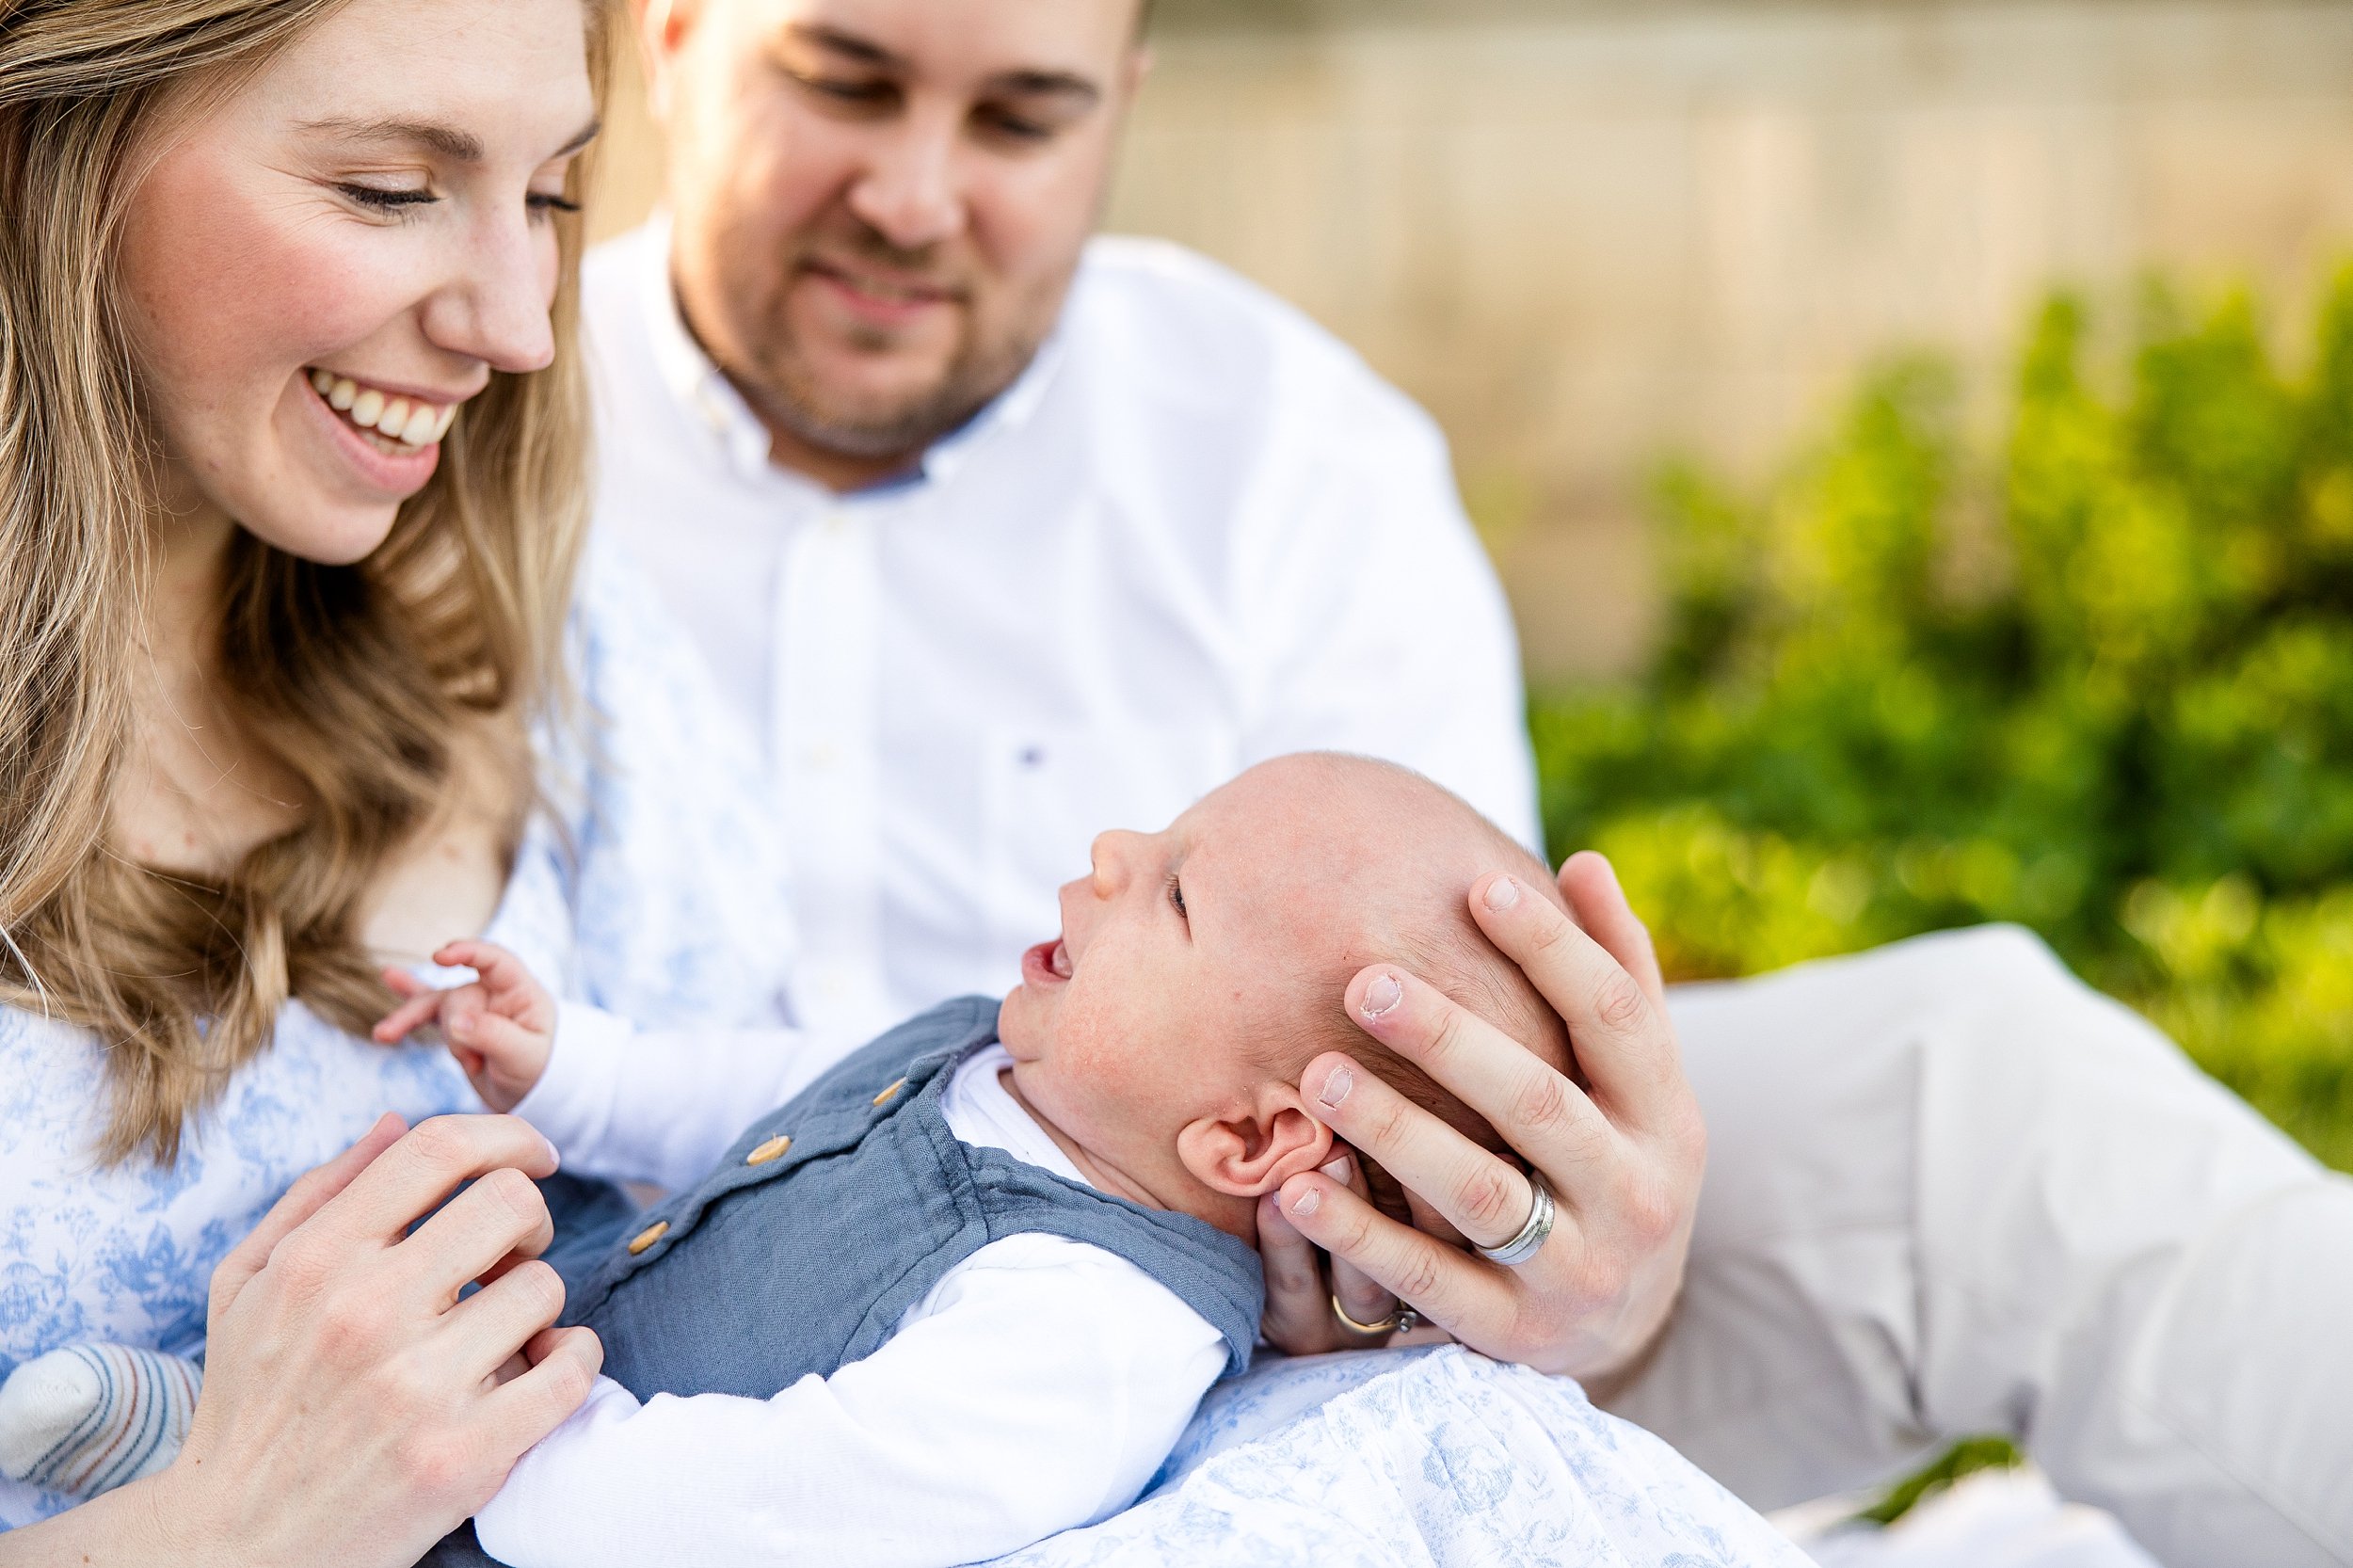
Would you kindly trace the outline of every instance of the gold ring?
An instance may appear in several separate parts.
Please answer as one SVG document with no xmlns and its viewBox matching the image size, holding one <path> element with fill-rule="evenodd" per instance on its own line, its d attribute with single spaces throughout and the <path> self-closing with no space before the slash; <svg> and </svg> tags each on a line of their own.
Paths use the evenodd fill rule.
<svg viewBox="0 0 2353 1568">
<path fill-rule="evenodd" d="M 1330 1296 L 1330 1304 L 1335 1315 L 1345 1327 L 1358 1334 L 1370 1336 L 1408 1330 L 1417 1325 L 1420 1316 L 1414 1308 L 1401 1305 L 1387 1317 L 1376 1322 L 1367 1323 L 1356 1320 L 1343 1307 L 1336 1292 Z"/>
</svg>

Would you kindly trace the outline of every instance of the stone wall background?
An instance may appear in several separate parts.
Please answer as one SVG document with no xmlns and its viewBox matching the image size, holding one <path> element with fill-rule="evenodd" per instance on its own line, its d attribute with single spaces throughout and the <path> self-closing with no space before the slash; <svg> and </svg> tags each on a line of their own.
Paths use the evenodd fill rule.
<svg viewBox="0 0 2353 1568">
<path fill-rule="evenodd" d="M 1284 294 L 1346 338 L 1435 414 L 1453 439 L 1466 493 L 1518 605 L 1530 670 L 1540 677 L 1620 670 L 1640 659 L 1657 608 L 1641 492 L 1662 454 L 1686 451 L 1749 476 L 1781 459 L 1876 356 L 1922 345 L 1951 353 L 1990 435 L 1996 433 L 2005 368 L 2032 302 L 2053 284 L 2076 284 L 2121 309 L 2153 266 L 2205 288 L 2249 280 L 2291 316 L 2335 262 L 2353 257 L 2353 2 L 2322 0 L 1160 0 L 1154 76 L 1129 131 L 1108 225 L 1193 244 Z M 630 82 L 615 113 L 597 224 L 607 232 L 632 222 L 657 198 L 661 156 Z"/>
</svg>

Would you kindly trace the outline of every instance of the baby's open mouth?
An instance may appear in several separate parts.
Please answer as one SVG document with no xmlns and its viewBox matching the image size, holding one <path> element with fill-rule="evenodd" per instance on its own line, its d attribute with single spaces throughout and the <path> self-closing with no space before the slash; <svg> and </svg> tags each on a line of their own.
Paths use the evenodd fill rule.
<svg viewBox="0 0 2353 1568">
<path fill-rule="evenodd" d="M 1053 943 L 1048 960 L 1048 966 L 1054 973 L 1064 979 L 1072 978 L 1074 968 L 1065 942 L 1059 939 Z"/>
<path fill-rule="evenodd" d="M 441 440 L 454 421 L 458 406 L 435 404 L 388 392 L 321 368 L 309 371 L 309 381 L 326 405 L 378 449 L 393 456 L 411 456 Z"/>
<path fill-rule="evenodd" d="M 1023 954 L 1022 967 L 1025 982 L 1033 984 L 1050 984 L 1068 981 L 1076 970 L 1065 942 L 1058 938 L 1052 941 L 1035 944 Z"/>
</svg>

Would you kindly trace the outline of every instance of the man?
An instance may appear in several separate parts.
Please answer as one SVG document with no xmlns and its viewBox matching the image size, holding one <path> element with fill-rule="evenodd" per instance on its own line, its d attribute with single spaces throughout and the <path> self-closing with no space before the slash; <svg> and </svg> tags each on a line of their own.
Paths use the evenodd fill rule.
<svg viewBox="0 0 2353 1568">
<path fill-rule="evenodd" d="M 1053 893 L 1101 826 L 1153 824 L 1252 760 L 1311 746 L 1375 753 L 1421 768 L 1524 838 L 1536 832 L 1511 629 L 1428 421 L 1295 312 L 1171 248 L 1093 239 L 1120 119 L 1145 73 L 1136 0 L 642 0 L 654 105 L 670 136 L 670 214 L 593 262 L 587 305 L 600 364 L 605 477 L 600 526 L 650 571 L 770 751 L 807 946 L 791 1004 L 815 1036 L 842 1042 L 950 993 L 1002 987 L 1023 945 L 1055 929 Z M 1348 1189 L 1305 1177 L 1280 1215 L 1477 1346 L 1585 1375 L 1614 1402 L 1767 1507 L 1881 1476 L 1961 1431 L 2018 1432 L 2064 1488 L 2109 1506 L 2169 1563 L 2353 1562 L 2353 1192 L 2199 1077 L 2143 1025 L 2078 986 L 2027 937 L 1976 933 L 1675 1000 L 1673 1017 L 1713 1144 L 1714 1174 L 1694 1214 L 1701 1146 L 1643 942 L 1598 862 L 1580 856 L 1562 884 L 1593 940 L 1501 892 L 1481 920 L 1563 1007 L 1593 1092 L 1526 1077 L 1523 1052 L 1376 966 L 1349 991 L 1363 1026 L 1489 1085 L 1528 1084 L 1518 1144 L 1561 1192 L 1559 1230 L 1518 1268 L 1495 1268 L 1376 1218 Z M 1545 1214 L 1529 1182 L 1468 1174 L 1432 1118 L 1357 1089 L 1332 1058 L 1307 1079 L 1339 1132 L 1458 1219 L 1489 1203 L 1488 1245 Z M 1287 1342 L 1349 1343 L 1314 1291 L 1270 1267 Z M 1531 1145 L 1537 1122 L 1576 1133 L 1548 1163 Z M 1335 1266 L 1341 1307 L 1364 1301 L 1365 1279 Z"/>
</svg>

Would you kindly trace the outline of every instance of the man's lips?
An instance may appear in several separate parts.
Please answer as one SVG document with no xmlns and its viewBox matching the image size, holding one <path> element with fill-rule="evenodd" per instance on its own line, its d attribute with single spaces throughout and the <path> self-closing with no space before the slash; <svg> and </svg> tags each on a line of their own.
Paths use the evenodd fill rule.
<svg viewBox="0 0 2353 1568">
<path fill-rule="evenodd" d="M 912 321 L 940 307 L 956 303 L 961 296 L 953 289 L 918 280 L 892 277 L 815 260 L 805 263 L 806 273 L 824 285 L 830 296 L 857 315 L 884 324 L 898 325 Z"/>
<path fill-rule="evenodd" d="M 1075 970 L 1065 942 L 1058 938 L 1032 946 L 1023 954 L 1022 968 L 1024 983 L 1049 986 L 1067 983 Z"/>
</svg>

